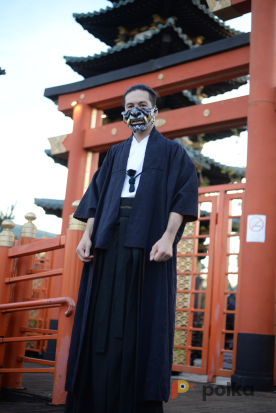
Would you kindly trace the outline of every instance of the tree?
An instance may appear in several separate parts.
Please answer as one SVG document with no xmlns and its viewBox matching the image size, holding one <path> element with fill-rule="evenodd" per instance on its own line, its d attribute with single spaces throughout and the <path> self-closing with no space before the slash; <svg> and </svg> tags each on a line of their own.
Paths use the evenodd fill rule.
<svg viewBox="0 0 276 413">
<path fill-rule="evenodd" d="M 1 210 L 0 213 L 0 232 L 2 232 L 3 231 L 2 222 L 7 219 L 14 219 L 13 211 L 14 211 L 16 204 L 16 203 L 10 206 L 10 213 L 8 207 L 6 213 L 3 213 Z"/>
</svg>

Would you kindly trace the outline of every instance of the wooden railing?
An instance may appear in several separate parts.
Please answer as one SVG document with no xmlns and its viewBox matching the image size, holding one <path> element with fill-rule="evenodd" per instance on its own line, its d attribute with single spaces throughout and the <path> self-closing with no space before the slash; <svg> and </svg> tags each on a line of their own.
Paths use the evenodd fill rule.
<svg viewBox="0 0 276 413">
<path fill-rule="evenodd" d="M 61 236 L 51 239 L 36 240 L 36 227 L 32 222 L 35 218 L 34 214 L 28 214 L 24 217 L 29 220 L 22 228 L 21 235 L 15 245 L 14 236 L 11 230 L 15 225 L 9 219 L 2 223 L 4 230 L 0 235 L 0 383 L 0 387 L 13 388 L 21 388 L 23 373 L 54 373 L 54 381 L 52 399 L 53 404 L 65 404 L 66 393 L 64 389 L 68 355 L 76 302 L 83 264 L 78 258 L 75 252 L 86 224 L 81 223 L 70 216 L 69 225 L 66 236 Z M 32 328 L 28 326 L 29 316 L 29 311 L 36 309 L 49 309 L 59 306 L 58 331 L 46 328 Z M 41 341 L 44 340 L 56 340 L 56 361 L 39 359 L 25 356 L 26 341 Z M 62 276 L 60 297 L 49 297 L 41 299 L 32 298 L 32 284 L 35 279 L 51 279 Z M 50 252 L 56 253 L 63 248 L 64 260 L 63 268 L 55 268 L 44 270 L 34 270 L 35 255 L 42 252 Z M 30 362 L 36 364 L 46 364 L 46 368 L 24 368 L 24 362 Z M 73 203 L 75 210 L 78 203 Z"/>
</svg>

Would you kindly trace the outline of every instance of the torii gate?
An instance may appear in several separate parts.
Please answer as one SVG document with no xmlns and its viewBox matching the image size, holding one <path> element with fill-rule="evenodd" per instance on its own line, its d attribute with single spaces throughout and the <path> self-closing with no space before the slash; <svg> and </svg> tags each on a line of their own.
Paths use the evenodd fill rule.
<svg viewBox="0 0 276 413">
<path fill-rule="evenodd" d="M 242 35 L 212 43 L 202 47 L 139 65 L 132 70 L 124 69 L 72 84 L 45 90 L 45 96 L 49 97 L 58 96 L 58 109 L 67 115 L 72 114 L 74 122 L 73 133 L 57 140 L 54 154 L 69 152 L 67 188 L 63 211 L 63 234 L 67 227 L 72 202 L 81 198 L 97 168 L 99 152 L 125 139 L 130 134 L 123 123 L 101 125 L 102 111 L 119 105 L 124 91 L 133 84 L 142 83 L 148 84 L 162 95 L 250 74 L 250 93 L 248 97 L 241 97 L 220 102 L 174 110 L 162 114 L 163 124 L 159 129 L 164 136 L 171 138 L 183 135 L 220 130 L 248 124 L 248 158 L 246 176 L 246 188 L 243 215 L 261 214 L 266 216 L 267 225 L 264 243 L 246 242 L 246 218 L 244 222 L 241 243 L 241 288 L 238 327 L 239 331 L 237 349 L 236 371 L 231 380 L 237 384 L 254 385 L 255 390 L 270 390 L 273 385 L 274 329 L 275 267 L 276 263 L 275 244 L 276 213 L 275 215 L 276 189 L 273 184 L 276 180 L 276 170 L 274 166 L 276 147 L 275 133 L 276 127 L 275 101 L 276 51 L 276 1 L 272 0 L 266 3 L 256 0 L 207 0 L 212 11 L 225 20 L 241 13 L 252 11 L 252 31 L 250 35 L 250 47 L 248 35 Z"/>
</svg>

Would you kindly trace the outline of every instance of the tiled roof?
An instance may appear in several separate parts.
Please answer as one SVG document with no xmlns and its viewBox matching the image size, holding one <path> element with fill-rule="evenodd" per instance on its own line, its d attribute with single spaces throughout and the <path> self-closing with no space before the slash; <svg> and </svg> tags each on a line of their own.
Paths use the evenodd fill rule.
<svg viewBox="0 0 276 413">
<path fill-rule="evenodd" d="M 226 179 L 228 174 L 228 176 L 234 178 L 243 178 L 245 175 L 245 168 L 241 167 L 236 167 L 232 166 L 224 165 L 210 158 L 205 156 L 199 151 L 185 144 L 179 137 L 173 140 L 177 142 L 182 146 L 183 146 L 194 163 L 210 171 L 212 168 L 216 168 L 220 170 L 220 174 L 224 174 Z M 226 183 L 230 182 L 229 179 Z"/>
<path fill-rule="evenodd" d="M 44 151 L 48 157 L 52 158 L 54 161 L 54 162 L 62 165 L 66 167 L 67 167 L 68 163 L 68 159 L 66 157 L 62 157 L 57 155 L 53 155 L 51 154 L 51 150 L 49 149 L 45 149 Z"/>
<path fill-rule="evenodd" d="M 61 217 L 63 206 L 64 201 L 63 200 L 49 199 L 45 199 L 35 198 L 35 200 L 34 201 L 37 206 L 41 207 L 45 210 L 46 214 L 57 215 L 55 216 Z"/>
<path fill-rule="evenodd" d="M 109 45 L 114 45 L 118 32 L 118 27 L 122 26 L 130 30 L 143 26 L 150 25 L 154 14 L 158 14 L 164 18 L 175 16 L 178 20 L 178 24 L 183 30 L 187 34 L 192 37 L 199 36 L 203 36 L 206 42 L 212 41 L 235 35 L 241 33 L 228 26 L 214 14 L 210 12 L 209 8 L 202 4 L 197 0 L 173 0 L 167 11 L 164 10 L 159 0 L 150 0 L 146 1 L 134 0 L 121 0 L 118 2 L 114 2 L 112 6 L 108 6 L 104 9 L 90 13 L 74 13 L 75 20 L 97 38 Z"/>
<path fill-rule="evenodd" d="M 208 97 L 217 96 L 218 94 L 222 94 L 239 88 L 241 86 L 247 84 L 248 80 L 249 80 L 249 76 L 244 76 L 233 79 L 204 86 L 201 91 L 201 94 L 205 95 Z M 190 91 L 193 93 L 196 93 L 196 89 L 194 89 Z"/>
<path fill-rule="evenodd" d="M 228 129 L 221 131 L 216 131 L 203 134 L 199 134 L 205 143 L 206 142 L 218 140 L 230 137 L 235 135 L 240 137 L 240 133 L 245 131 L 247 130 L 247 126 L 245 125 L 244 127 L 240 127 L 232 129 Z M 198 136 L 196 135 L 195 137 L 191 136 L 190 135 L 189 139 L 194 142 L 198 140 Z"/>
<path fill-rule="evenodd" d="M 131 40 L 118 46 L 111 47 L 105 52 L 91 56 L 83 57 L 64 56 L 66 62 L 73 70 L 87 78 L 94 75 L 111 71 L 125 67 L 137 64 L 160 57 L 160 51 L 162 44 L 164 34 L 166 33 L 173 37 L 171 42 L 169 51 L 166 55 L 193 48 L 192 43 L 185 34 L 182 34 L 182 29 L 175 27 L 173 19 L 168 19 L 167 24 L 157 24 L 158 31 L 154 29 L 151 30 L 135 40 Z"/>
<path fill-rule="evenodd" d="M 37 239 L 41 239 L 44 237 L 50 238 L 54 238 L 58 235 L 50 232 L 37 229 L 36 238 Z M 22 227 L 22 225 L 15 224 L 14 228 L 11 230 L 15 235 L 17 240 L 19 236 L 20 236 Z"/>
<path fill-rule="evenodd" d="M 109 84 L 118 81 L 131 78 L 135 76 L 151 73 L 181 64 L 190 62 L 196 60 L 205 58 L 212 55 L 226 52 L 235 49 L 250 45 L 250 33 L 245 33 L 238 36 L 235 36 L 217 41 L 198 47 L 190 49 L 144 62 L 127 67 L 123 66 L 122 68 L 106 73 L 102 73 L 97 75 L 91 75 L 89 78 L 69 84 L 61 85 L 45 89 L 44 96 L 56 102 L 57 102 L 59 96 L 85 90 L 96 87 Z"/>
</svg>

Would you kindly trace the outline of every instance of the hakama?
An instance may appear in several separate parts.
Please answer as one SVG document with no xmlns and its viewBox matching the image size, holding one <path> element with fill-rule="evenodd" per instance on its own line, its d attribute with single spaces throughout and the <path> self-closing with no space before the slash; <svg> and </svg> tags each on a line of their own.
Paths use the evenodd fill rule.
<svg viewBox="0 0 276 413">
<path fill-rule="evenodd" d="M 121 198 L 119 216 L 115 224 L 108 250 L 97 248 L 95 252 L 96 260 L 89 306 L 84 336 L 74 389 L 68 392 L 64 413 L 163 413 L 163 402 L 152 400 L 136 404 L 138 359 L 139 330 L 144 259 L 142 248 L 134 248 L 124 247 L 125 236 L 134 198 Z"/>
</svg>

